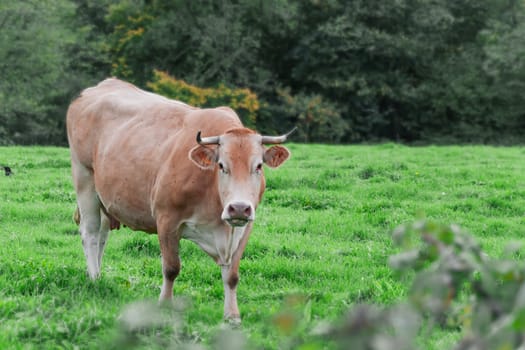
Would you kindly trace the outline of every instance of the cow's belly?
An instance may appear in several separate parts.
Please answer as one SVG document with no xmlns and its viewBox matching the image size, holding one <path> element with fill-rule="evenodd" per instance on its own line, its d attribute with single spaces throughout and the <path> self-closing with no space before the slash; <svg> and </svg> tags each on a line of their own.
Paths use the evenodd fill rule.
<svg viewBox="0 0 525 350">
<path fill-rule="evenodd" d="M 152 214 L 150 199 L 150 186 L 140 182 L 135 181 L 123 175 L 119 177 L 118 175 L 99 174 L 95 173 L 95 185 L 98 196 L 102 204 L 108 213 L 123 224 L 135 230 L 141 230 L 149 232 L 156 232 L 156 221 Z"/>
<path fill-rule="evenodd" d="M 128 200 L 120 194 L 115 197 L 99 191 L 97 189 L 97 195 L 103 207 L 104 211 L 121 224 L 126 226 L 134 230 L 140 230 L 153 233 L 156 233 L 156 221 L 152 216 L 150 211 L 146 209 L 143 205 L 137 206 L 137 203 Z"/>
<path fill-rule="evenodd" d="M 156 232 L 156 221 L 152 212 L 151 194 L 158 171 L 160 165 L 167 156 L 161 152 L 162 147 L 157 140 L 131 137 L 129 133 L 136 129 L 128 125 L 128 129 L 120 128 L 115 129 L 113 138 L 106 138 L 100 141 L 94 164 L 95 186 L 98 195 L 107 212 L 123 224 L 133 229 L 149 232 Z"/>
<path fill-rule="evenodd" d="M 139 230 L 151 233 L 156 233 L 156 221 L 151 215 L 147 215 L 144 211 L 134 211 L 129 209 L 121 208 L 123 207 L 118 208 L 115 206 L 109 206 L 108 213 L 124 225 L 134 230 Z"/>
</svg>

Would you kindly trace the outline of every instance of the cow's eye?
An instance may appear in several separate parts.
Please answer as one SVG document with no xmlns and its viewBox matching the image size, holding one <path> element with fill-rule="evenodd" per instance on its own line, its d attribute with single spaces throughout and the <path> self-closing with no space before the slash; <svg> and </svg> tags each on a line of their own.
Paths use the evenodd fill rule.
<svg viewBox="0 0 525 350">
<path fill-rule="evenodd" d="M 258 163 L 260 164 L 257 164 L 256 168 L 256 172 L 259 173 L 262 171 L 262 163 Z"/>
</svg>

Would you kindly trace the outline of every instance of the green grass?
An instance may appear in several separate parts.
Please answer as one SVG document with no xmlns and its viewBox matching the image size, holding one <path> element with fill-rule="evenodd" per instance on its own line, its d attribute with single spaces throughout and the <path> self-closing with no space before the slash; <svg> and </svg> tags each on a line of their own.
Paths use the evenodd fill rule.
<svg viewBox="0 0 525 350">
<path fill-rule="evenodd" d="M 322 320 L 335 320 L 356 303 L 392 304 L 407 293 L 408 282 L 397 279 L 387 265 L 387 257 L 395 252 L 390 236 L 391 229 L 424 216 L 437 221 L 458 224 L 474 234 L 486 252 L 497 257 L 509 241 L 525 238 L 525 149 L 517 147 L 504 148 L 476 146 L 424 147 L 414 148 L 391 144 L 372 146 L 336 146 L 291 144 L 292 158 L 278 170 L 266 169 L 267 191 L 258 211 L 254 230 L 241 265 L 241 278 L 238 295 L 243 321 L 243 330 L 252 346 L 266 349 L 291 347 L 273 321 L 289 295 L 298 294 L 306 297 L 308 312 L 302 331 L 307 332 Z M 0 176 L 0 348 L 17 349 L 93 349 L 117 347 L 119 317 L 126 305 L 139 300 L 156 300 L 161 282 L 160 255 L 156 236 L 123 229 L 111 233 L 104 258 L 101 279 L 93 283 L 87 278 L 84 257 L 78 230 L 71 217 L 76 206 L 71 181 L 68 149 L 61 148 L 22 147 L 2 147 L 0 151 L 0 162 L 13 168 L 14 176 Z M 182 271 L 175 284 L 174 293 L 189 301 L 184 317 L 184 341 L 210 343 L 222 320 L 223 294 L 219 268 L 193 243 L 183 240 L 181 249 Z M 419 341 L 425 349 L 447 349 L 458 338 L 458 329 L 440 329 Z M 145 347 L 159 347 L 173 339 L 173 333 L 165 331 L 146 336 Z"/>
</svg>

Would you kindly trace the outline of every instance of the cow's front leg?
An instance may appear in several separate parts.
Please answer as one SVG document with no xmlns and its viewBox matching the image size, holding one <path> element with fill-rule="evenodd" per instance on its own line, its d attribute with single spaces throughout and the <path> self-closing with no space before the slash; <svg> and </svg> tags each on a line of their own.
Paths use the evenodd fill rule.
<svg viewBox="0 0 525 350">
<path fill-rule="evenodd" d="M 243 235 L 235 252 L 232 257 L 231 264 L 221 266 L 221 272 L 224 288 L 224 320 L 233 325 L 239 325 L 241 322 L 240 314 L 237 302 L 237 287 L 239 280 L 239 271 L 240 259 L 241 259 L 250 235 L 252 228 L 252 223 L 249 223 L 246 227 Z"/>
<path fill-rule="evenodd" d="M 240 318 L 240 314 L 237 303 L 237 285 L 239 280 L 238 267 L 238 263 L 236 266 L 236 269 L 234 265 L 225 265 L 221 266 L 221 270 L 224 287 L 224 319 L 229 322 L 233 324 L 240 324 L 241 320 Z"/>
<path fill-rule="evenodd" d="M 181 265 L 179 255 L 179 246 L 180 236 L 178 233 L 178 224 L 173 224 L 173 221 L 169 220 L 159 220 L 158 227 L 158 235 L 162 258 L 162 264 L 163 282 L 159 299 L 161 301 L 168 301 L 172 300 L 173 294 L 173 288 L 174 282 L 180 271 Z"/>
</svg>

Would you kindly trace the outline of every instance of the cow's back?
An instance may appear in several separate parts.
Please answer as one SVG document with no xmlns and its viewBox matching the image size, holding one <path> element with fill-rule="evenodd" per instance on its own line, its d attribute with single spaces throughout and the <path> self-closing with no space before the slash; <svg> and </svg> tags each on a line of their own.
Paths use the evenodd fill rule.
<svg viewBox="0 0 525 350">
<path fill-rule="evenodd" d="M 167 134 L 182 127 L 185 115 L 194 108 L 182 103 L 167 99 L 163 97 L 143 91 L 130 84 L 117 79 L 111 78 L 103 81 L 94 87 L 85 89 L 77 99 L 69 107 L 67 115 L 67 130 L 70 147 L 85 165 L 94 163 L 93 151 L 117 138 L 128 138 L 132 133 L 134 138 L 142 138 L 141 148 L 148 148 L 149 139 L 165 140 Z"/>
<path fill-rule="evenodd" d="M 96 190 L 101 202 L 110 214 L 129 226 L 148 231 L 155 231 L 153 210 L 158 199 L 157 193 L 176 193 L 180 188 L 163 188 L 172 184 L 181 184 L 192 178 L 196 184 L 209 181 L 204 177 L 210 176 L 210 172 L 201 171 L 188 158 L 188 151 L 196 145 L 195 136 L 201 130 L 204 136 L 223 134 L 227 129 L 243 126 L 235 113 L 230 108 L 200 109 L 141 90 L 130 84 L 116 79 L 107 79 L 96 86 L 85 90 L 70 106 L 67 117 L 67 129 L 72 161 L 93 171 Z M 202 186 L 184 187 L 185 193 L 202 191 Z M 169 179 L 162 178 L 163 174 L 171 174 Z M 159 184 L 163 184 L 162 188 L 158 188 Z"/>
</svg>

